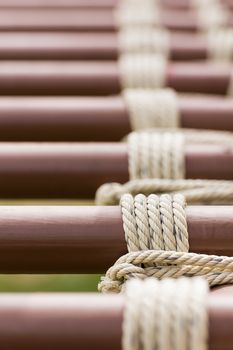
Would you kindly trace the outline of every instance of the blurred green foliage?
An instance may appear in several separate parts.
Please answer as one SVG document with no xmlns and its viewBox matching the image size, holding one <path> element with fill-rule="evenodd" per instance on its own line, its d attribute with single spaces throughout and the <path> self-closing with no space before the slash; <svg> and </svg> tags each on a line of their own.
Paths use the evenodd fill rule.
<svg viewBox="0 0 233 350">
<path fill-rule="evenodd" d="M 100 279 L 100 275 L 0 275 L 0 292 L 82 292 L 97 291 L 97 285 Z"/>
</svg>

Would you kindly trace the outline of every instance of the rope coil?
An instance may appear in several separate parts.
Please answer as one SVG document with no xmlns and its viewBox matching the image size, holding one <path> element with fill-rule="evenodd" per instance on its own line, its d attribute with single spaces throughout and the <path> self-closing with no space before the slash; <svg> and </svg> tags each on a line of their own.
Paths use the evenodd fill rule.
<svg viewBox="0 0 233 350">
<path fill-rule="evenodd" d="M 180 124 L 180 116 L 176 92 L 170 89 L 146 90 L 148 89 L 128 89 L 123 92 L 123 96 L 127 106 L 129 112 L 129 116 L 132 129 L 136 130 L 154 128 L 178 128 Z"/>
<path fill-rule="evenodd" d="M 123 323 L 123 331 L 122 346 L 123 350 L 150 350 L 154 349 L 161 350 L 186 350 L 190 349 L 195 350 L 207 350 L 208 331 L 207 304 L 208 287 L 206 282 L 200 278 L 181 278 L 177 280 L 168 279 L 161 281 L 151 278 L 149 278 L 144 281 L 136 280 L 127 282 L 125 292 L 125 305 Z"/>
<path fill-rule="evenodd" d="M 144 279 L 148 277 L 155 277 L 158 279 L 162 279 L 170 277 L 175 278 L 183 276 L 189 277 L 198 276 L 204 277 L 208 282 L 210 286 L 233 283 L 233 257 L 228 257 L 200 254 L 188 253 L 188 238 L 187 225 L 185 213 L 185 200 L 183 196 L 179 194 L 173 196 L 165 195 L 158 197 L 154 195 L 147 197 L 141 194 L 137 195 L 134 199 L 130 194 L 124 194 L 121 200 L 122 215 L 124 231 L 129 253 L 119 258 L 113 266 L 107 271 L 106 275 L 100 282 L 98 287 L 101 292 L 120 292 L 126 281 L 133 278 L 137 278 Z"/>
</svg>

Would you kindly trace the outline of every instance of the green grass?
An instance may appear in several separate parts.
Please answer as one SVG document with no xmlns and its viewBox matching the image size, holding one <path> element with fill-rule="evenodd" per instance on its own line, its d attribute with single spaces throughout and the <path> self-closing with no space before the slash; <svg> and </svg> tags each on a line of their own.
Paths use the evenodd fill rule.
<svg viewBox="0 0 233 350">
<path fill-rule="evenodd" d="M 97 285 L 100 279 L 100 275 L 0 275 L 0 292 L 80 292 L 97 291 Z"/>
</svg>

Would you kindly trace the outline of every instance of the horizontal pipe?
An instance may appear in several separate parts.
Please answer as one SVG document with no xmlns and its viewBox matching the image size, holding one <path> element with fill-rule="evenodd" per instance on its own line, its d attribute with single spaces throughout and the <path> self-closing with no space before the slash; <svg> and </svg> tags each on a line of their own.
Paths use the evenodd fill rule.
<svg viewBox="0 0 233 350">
<path fill-rule="evenodd" d="M 127 253 L 120 207 L 116 206 L 104 207 L 98 206 L 0 206 L 0 273 L 103 273 L 121 256 Z M 188 206 L 186 210 L 188 227 L 190 248 L 191 252 L 232 256 L 233 252 L 233 206 Z"/>
<path fill-rule="evenodd" d="M 131 131 L 128 109 L 122 96 L 110 96 L 108 97 L 62 97 L 58 98 L 50 97 L 0 97 L 0 140 L 3 141 L 113 141 L 118 141 Z M 182 128 L 208 129 L 233 131 L 233 100 L 219 97 L 178 95 L 178 107 L 180 115 L 180 124 Z"/>
<path fill-rule="evenodd" d="M 66 32 L 0 32 L 0 60 L 23 59 L 56 59 L 95 60 L 116 60 L 120 53 L 117 34 L 112 32 L 101 33 L 91 32 L 86 33 Z M 171 60 L 203 60 L 207 58 L 207 38 L 202 34 L 179 33 L 173 32 L 170 35 L 170 47 L 169 51 Z"/>
<path fill-rule="evenodd" d="M 114 8 L 119 4 L 119 0 L 46 0 L 14 0 L 0 0 L 0 7 L 11 8 L 71 8 L 78 8 L 95 9 Z M 193 0 L 163 0 L 159 2 L 161 7 L 177 9 L 182 10 L 186 10 L 192 8 Z M 228 7 L 230 10 L 233 9 L 233 0 L 221 0 L 221 3 Z"/>
<path fill-rule="evenodd" d="M 83 350 L 98 349 L 105 350 L 121 350 L 121 345 L 123 314 L 125 303 L 124 295 L 77 294 L 76 293 L 64 294 L 1 294 L 0 299 L 0 333 L 2 348 L 10 350 L 63 350 L 67 349 L 74 350 L 78 349 Z M 210 292 L 207 299 L 208 325 L 208 350 L 230 350 L 233 346 L 233 334 L 232 330 L 233 324 L 233 286 L 228 286 L 220 290 Z"/>
<path fill-rule="evenodd" d="M 116 31 L 118 28 L 115 17 L 114 11 L 110 8 L 101 9 L 101 10 L 82 8 L 69 8 L 64 8 L 11 8 L 2 8 L 0 14 L 0 31 L 50 31 L 48 30 L 57 31 Z M 160 15 L 160 24 L 161 26 L 170 30 L 178 30 L 197 31 L 200 27 L 196 11 L 189 11 L 175 10 L 168 10 L 162 9 Z M 227 25 L 232 27 L 233 21 L 233 13 L 229 12 L 228 21 Z"/>
<path fill-rule="evenodd" d="M 76 95 L 108 95 L 120 93 L 121 87 L 119 68 L 117 61 L 41 61 L 0 61 L 0 95 Z M 168 63 L 166 71 L 166 85 L 180 92 L 194 92 L 214 94 L 226 94 L 229 84 L 232 66 L 204 62 L 194 63 Z"/>
<path fill-rule="evenodd" d="M 128 167 L 128 156 L 127 145 L 124 143 L 41 143 L 1 143 L 0 148 L 0 188 L 1 198 L 93 198 L 98 187 L 104 183 L 109 182 L 116 182 L 123 183 L 129 180 Z M 233 150 L 231 146 L 218 144 L 206 145 L 191 144 L 184 147 L 185 157 L 186 177 L 189 178 L 233 180 Z"/>
</svg>

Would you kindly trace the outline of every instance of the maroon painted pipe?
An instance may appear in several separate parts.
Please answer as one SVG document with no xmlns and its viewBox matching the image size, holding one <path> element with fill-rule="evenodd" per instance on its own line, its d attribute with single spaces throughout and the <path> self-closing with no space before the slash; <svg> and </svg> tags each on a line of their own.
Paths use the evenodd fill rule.
<svg viewBox="0 0 233 350">
<path fill-rule="evenodd" d="M 4 0 L 0 0 L 0 7 L 8 7 L 23 8 L 25 7 L 38 8 L 42 7 L 47 8 L 51 7 L 56 8 L 60 7 L 63 8 L 71 7 L 76 8 L 87 8 L 91 9 L 108 8 L 112 8 L 116 6 L 120 2 L 117 0 L 46 0 Z M 191 0 L 164 0 L 160 2 L 163 7 L 167 7 L 186 10 L 193 6 Z M 233 8 L 233 0 L 221 0 L 221 3 L 229 7 L 230 9 Z"/>
<path fill-rule="evenodd" d="M 31 8 L 2 8 L 0 12 L 0 31 L 53 31 L 116 31 L 118 27 L 116 23 L 114 11 L 111 9 L 95 9 L 55 8 L 39 8 L 35 9 Z M 161 10 L 160 19 L 160 24 L 161 26 L 171 30 L 180 30 L 197 31 L 200 27 L 196 11 L 173 10 Z M 233 13 L 230 12 L 227 26 L 233 26 Z"/>
<path fill-rule="evenodd" d="M 97 206 L 41 206 L 0 206 L 0 273 L 103 273 L 121 256 L 127 253 L 120 207 L 116 206 L 105 207 Z M 189 206 L 186 210 L 189 235 L 190 251 L 200 253 L 233 256 L 233 206 Z"/>
<path fill-rule="evenodd" d="M 3 141 L 113 141 L 118 141 L 131 131 L 128 111 L 123 97 L 119 96 L 111 96 L 109 97 L 63 97 L 59 98 L 49 97 L 0 97 L 0 140 Z M 233 100 L 214 96 L 192 96 L 178 95 L 178 103 L 182 128 L 211 129 L 233 131 Z"/>
<path fill-rule="evenodd" d="M 99 95 L 108 95 L 120 93 L 121 87 L 119 68 L 117 61 L 77 61 L 0 61 L 0 95 Z M 168 63 L 166 73 L 166 85 L 180 92 L 193 92 L 219 94 L 226 94 L 229 84 L 232 65 L 217 64 L 204 62 L 192 63 Z"/>
<path fill-rule="evenodd" d="M 107 182 L 116 182 L 123 183 L 129 180 L 128 169 L 128 162 L 127 145 L 118 143 L 71 143 L 67 144 L 59 143 L 55 144 L 51 143 L 33 144 L 23 143 L 1 143 L 0 150 L 0 192 L 2 198 L 93 198 L 96 191 L 99 186 Z M 185 151 L 186 173 L 187 178 L 201 178 L 233 180 L 233 150 L 231 146 L 220 145 L 185 145 Z"/>
<path fill-rule="evenodd" d="M 90 32 L 86 33 L 66 32 L 0 32 L 0 60 L 23 59 L 38 59 L 87 60 L 116 60 L 119 56 L 119 49 L 117 33 L 111 32 L 102 33 Z M 202 34 L 179 33 L 171 32 L 170 37 L 170 60 L 205 60 L 208 54 L 207 41 L 206 37 Z"/>
<path fill-rule="evenodd" d="M 101 350 L 121 350 L 121 345 L 123 313 L 125 305 L 124 295 L 79 294 L 69 293 L 69 295 L 65 294 L 1 294 L 0 299 L 0 333 L 2 348 L 10 350 L 63 350 L 67 349 L 74 350 L 78 349 L 83 350 L 88 350 L 92 349 Z M 233 346 L 233 334 L 232 330 L 233 324 L 233 286 L 225 286 L 224 288 L 217 290 L 210 291 L 207 301 L 208 319 L 208 335 L 208 350 L 231 350 Z"/>
</svg>

